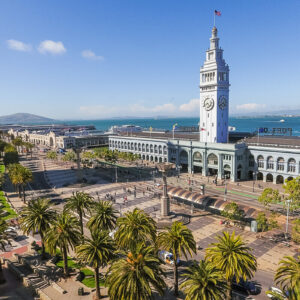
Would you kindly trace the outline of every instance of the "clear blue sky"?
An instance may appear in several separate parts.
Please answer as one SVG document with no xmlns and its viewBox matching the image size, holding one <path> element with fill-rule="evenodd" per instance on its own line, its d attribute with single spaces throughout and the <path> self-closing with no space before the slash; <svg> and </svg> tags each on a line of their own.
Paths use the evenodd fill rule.
<svg viewBox="0 0 300 300">
<path fill-rule="evenodd" d="M 1 0 L 0 5 L 0 93 L 1 115 L 19 112 L 29 112 L 59 119 L 87 119 L 117 116 L 150 116 L 165 115 L 198 116 L 197 100 L 192 100 L 199 98 L 199 70 L 204 60 L 213 23 L 213 10 L 218 9 L 222 14 L 217 20 L 221 46 L 224 50 L 224 56 L 230 67 L 231 90 L 230 95 L 230 111 L 239 113 L 263 109 L 267 111 L 284 108 L 300 108 L 300 32 L 300 0 L 242 0 L 210 1 L 190 0 L 186 1 L 166 0 L 118 0 Z"/>
</svg>

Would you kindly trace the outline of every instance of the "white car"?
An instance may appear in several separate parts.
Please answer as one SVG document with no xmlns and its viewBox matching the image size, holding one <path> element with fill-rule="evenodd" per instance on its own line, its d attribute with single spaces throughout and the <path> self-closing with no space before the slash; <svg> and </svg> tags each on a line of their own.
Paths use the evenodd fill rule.
<svg viewBox="0 0 300 300">
<path fill-rule="evenodd" d="M 269 291 L 273 293 L 271 294 L 267 294 L 267 298 L 268 297 L 272 299 L 276 299 L 276 295 L 278 295 L 278 297 L 282 297 L 279 299 L 283 298 L 284 299 L 288 299 L 280 289 L 275 287 L 271 287 L 270 286 Z"/>
<path fill-rule="evenodd" d="M 19 235 L 18 234 L 14 228 L 12 227 L 7 227 L 9 228 L 5 230 L 5 234 L 6 232 L 11 238 L 15 238 Z"/>
</svg>

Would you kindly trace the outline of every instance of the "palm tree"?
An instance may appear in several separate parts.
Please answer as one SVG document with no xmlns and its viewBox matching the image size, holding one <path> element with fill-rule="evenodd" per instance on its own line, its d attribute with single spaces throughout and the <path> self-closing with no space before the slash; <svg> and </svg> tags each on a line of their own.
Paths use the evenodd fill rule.
<svg viewBox="0 0 300 300">
<path fill-rule="evenodd" d="M 300 257 L 299 255 L 297 259 L 293 257 L 289 256 L 285 256 L 280 262 L 280 267 L 278 268 L 274 279 L 277 285 L 278 283 L 283 291 L 288 291 L 291 296 L 291 299 L 300 299 Z"/>
<path fill-rule="evenodd" d="M 67 198 L 67 202 L 65 206 L 66 209 L 76 212 L 79 216 L 79 221 L 81 232 L 82 237 L 83 235 L 83 218 L 85 215 L 85 210 L 89 212 L 90 212 L 92 207 L 94 204 L 93 197 L 88 194 L 89 193 L 79 192 L 75 192 L 68 200 Z"/>
<path fill-rule="evenodd" d="M 91 232 L 91 238 L 85 238 L 83 244 L 76 247 L 77 256 L 79 260 L 86 264 L 91 266 L 94 268 L 95 276 L 96 295 L 97 299 L 100 299 L 101 295 L 100 296 L 99 277 L 99 268 L 105 265 L 113 258 L 113 254 L 115 249 L 113 240 L 109 236 L 107 231 L 94 230 L 96 231 Z"/>
<path fill-rule="evenodd" d="M 39 233 L 41 237 L 42 249 L 42 258 L 46 257 L 45 256 L 45 237 L 46 231 L 50 228 L 50 224 L 54 221 L 56 216 L 56 212 L 52 209 L 49 200 L 40 198 L 35 200 L 30 201 L 27 206 L 23 208 L 20 220 L 20 226 L 24 233 L 28 235 L 32 232 L 32 234 Z"/>
<path fill-rule="evenodd" d="M 170 228 L 163 232 L 159 233 L 158 240 L 158 245 L 162 247 L 164 250 L 171 251 L 173 255 L 174 259 L 174 292 L 177 297 L 178 294 L 178 262 L 179 258 L 183 255 L 187 260 L 187 254 L 191 254 L 189 255 L 192 256 L 192 252 L 196 253 L 196 243 L 193 236 L 192 232 L 182 223 L 177 221 L 172 224 Z"/>
<path fill-rule="evenodd" d="M 156 254 L 153 246 L 147 246 L 143 243 L 138 243 L 135 249 L 127 254 L 123 252 L 123 257 L 113 262 L 108 272 L 106 282 L 108 286 L 108 293 L 111 300 L 117 300 L 121 299 L 132 300 L 147 300 L 153 298 L 153 289 L 158 292 L 160 296 L 163 296 L 166 285 L 163 279 L 164 274 L 161 267 L 161 263 Z"/>
<path fill-rule="evenodd" d="M 122 217 L 117 220 L 117 225 L 118 229 L 115 235 L 115 238 L 119 246 L 124 249 L 133 249 L 136 245 L 136 243 L 141 242 L 146 242 L 151 243 L 155 242 L 156 238 L 156 224 L 154 220 L 147 214 L 142 210 L 135 208 L 132 212 L 128 212 Z"/>
<path fill-rule="evenodd" d="M 0 248 L 2 251 L 6 251 L 5 250 L 6 245 L 11 245 L 10 238 L 9 234 L 6 231 L 8 227 L 8 224 L 2 219 L 0 219 Z M 2 284 L 6 282 L 6 281 L 3 275 L 2 264 L 0 259 L 0 284 Z"/>
<path fill-rule="evenodd" d="M 77 218 L 71 215 L 65 208 L 62 213 L 58 215 L 54 222 L 50 227 L 46 234 L 46 244 L 49 249 L 51 254 L 56 254 L 56 249 L 59 248 L 62 252 L 64 264 L 64 272 L 65 276 L 69 276 L 68 267 L 68 259 L 67 255 L 70 249 L 74 250 L 74 247 L 78 245 L 81 239 L 80 226 Z"/>
<path fill-rule="evenodd" d="M 114 209 L 112 204 L 108 201 L 100 201 L 95 203 L 92 209 L 92 215 L 89 221 L 88 220 L 87 226 L 91 229 L 96 229 L 98 228 L 102 230 L 107 230 L 109 231 L 115 228 L 117 220 L 117 214 L 118 212 Z"/>
<path fill-rule="evenodd" d="M 212 243 L 210 247 L 206 249 L 206 258 L 212 261 L 212 263 L 223 271 L 225 277 L 227 281 L 228 288 L 227 293 L 227 298 L 231 299 L 232 286 L 232 282 L 235 276 L 235 278 L 238 283 L 241 277 L 245 280 L 248 278 L 252 278 L 253 274 L 256 270 L 257 264 L 255 256 L 251 254 L 251 250 L 242 240 L 240 236 L 235 236 L 234 231 L 231 236 L 228 232 L 223 232 L 223 234 L 216 237 L 218 243 Z"/>
<path fill-rule="evenodd" d="M 9 176 L 12 183 L 14 185 L 18 188 L 19 196 L 21 199 L 21 190 L 23 193 L 23 201 L 25 204 L 25 186 L 30 182 L 32 182 L 33 178 L 32 171 L 27 168 L 21 165 L 16 163 L 17 164 L 11 164 L 9 167 Z"/>
<path fill-rule="evenodd" d="M 227 284 L 223 279 L 223 275 L 221 271 L 215 266 L 208 261 L 202 260 L 198 263 L 194 262 L 194 264 L 188 268 L 186 272 L 182 276 L 186 279 L 180 286 L 181 289 L 184 289 L 184 293 L 186 294 L 186 300 L 223 300 L 226 293 Z"/>
</svg>

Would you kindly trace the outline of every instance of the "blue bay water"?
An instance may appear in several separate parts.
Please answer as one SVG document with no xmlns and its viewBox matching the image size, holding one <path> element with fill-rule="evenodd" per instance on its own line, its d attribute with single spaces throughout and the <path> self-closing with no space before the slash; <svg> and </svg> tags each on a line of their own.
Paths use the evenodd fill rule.
<svg viewBox="0 0 300 300">
<path fill-rule="evenodd" d="M 176 123 L 180 126 L 198 126 L 199 118 L 146 118 L 144 119 L 117 119 L 95 120 L 81 120 L 67 121 L 65 122 L 71 125 L 75 124 L 80 125 L 93 125 L 99 130 L 108 130 L 111 126 L 116 125 L 125 125 L 131 124 L 140 126 L 144 128 L 149 128 L 150 126 L 157 129 L 163 129 L 172 130 L 172 126 Z M 276 117 L 244 118 L 231 117 L 228 125 L 236 127 L 236 131 L 245 132 L 253 132 L 262 127 L 271 129 L 272 128 L 292 128 L 294 136 L 300 136 L 300 117 L 280 117 Z M 286 122 L 280 122 L 283 118 Z"/>
</svg>

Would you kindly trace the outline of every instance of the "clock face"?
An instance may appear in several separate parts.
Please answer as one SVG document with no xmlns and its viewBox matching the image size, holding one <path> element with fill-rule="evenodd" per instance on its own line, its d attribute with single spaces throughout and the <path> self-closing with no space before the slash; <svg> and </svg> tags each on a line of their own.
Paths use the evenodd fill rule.
<svg viewBox="0 0 300 300">
<path fill-rule="evenodd" d="M 203 107 L 204 107 L 206 111 L 210 111 L 214 106 L 214 102 L 213 98 L 212 98 L 208 96 L 205 99 L 204 97 L 203 103 Z"/>
<path fill-rule="evenodd" d="M 227 98 L 224 96 L 220 96 L 219 99 L 218 104 L 220 109 L 224 110 L 226 108 L 227 104 Z"/>
</svg>

